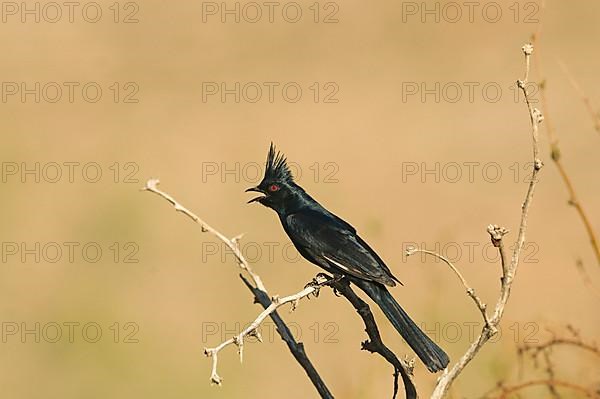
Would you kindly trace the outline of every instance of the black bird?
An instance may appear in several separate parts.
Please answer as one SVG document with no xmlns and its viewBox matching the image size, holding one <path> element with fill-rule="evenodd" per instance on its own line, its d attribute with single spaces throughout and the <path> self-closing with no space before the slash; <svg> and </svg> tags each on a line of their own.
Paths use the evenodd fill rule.
<svg viewBox="0 0 600 399">
<path fill-rule="evenodd" d="M 262 195 L 251 200 L 247 203 L 257 202 L 274 210 L 278 215 L 285 231 L 302 256 L 335 276 L 345 276 L 354 284 L 363 290 L 381 309 L 392 324 L 431 372 L 443 370 L 449 363 L 448 355 L 418 327 L 387 290 L 386 286 L 394 287 L 399 282 L 382 260 L 368 244 L 359 237 L 355 229 L 349 224 L 323 207 L 300 187 L 296 184 L 283 154 L 277 152 L 271 143 L 266 164 L 265 176 L 259 185 L 245 190 L 258 192 Z"/>
</svg>

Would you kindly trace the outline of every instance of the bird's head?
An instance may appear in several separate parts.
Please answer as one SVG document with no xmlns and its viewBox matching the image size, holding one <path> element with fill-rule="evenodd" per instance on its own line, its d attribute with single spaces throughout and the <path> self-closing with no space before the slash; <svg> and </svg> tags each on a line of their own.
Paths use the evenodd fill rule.
<svg viewBox="0 0 600 399">
<path fill-rule="evenodd" d="M 284 213 L 297 202 L 298 194 L 302 190 L 294 183 L 293 176 L 290 169 L 287 164 L 285 156 L 276 150 L 272 142 L 271 143 L 266 163 L 265 173 L 264 177 L 258 186 L 249 188 L 245 192 L 259 192 L 261 195 L 248 201 L 248 203 L 258 202 L 265 206 L 273 209 L 279 213 Z"/>
</svg>

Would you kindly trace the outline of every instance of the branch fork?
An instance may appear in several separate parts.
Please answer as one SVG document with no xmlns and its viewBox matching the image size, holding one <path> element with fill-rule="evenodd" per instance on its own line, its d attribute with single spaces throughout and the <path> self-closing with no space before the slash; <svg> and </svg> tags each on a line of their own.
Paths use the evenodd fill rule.
<svg viewBox="0 0 600 399">
<path fill-rule="evenodd" d="M 468 294 L 476 304 L 484 319 L 485 323 L 479 336 L 470 346 L 465 353 L 451 369 L 447 369 L 438 380 L 431 397 L 433 399 L 441 399 L 447 395 L 453 383 L 463 370 L 497 331 L 497 327 L 501 320 L 510 295 L 512 284 L 519 262 L 519 258 L 525 239 L 528 215 L 537 182 L 537 175 L 544 165 L 539 156 L 539 138 L 538 127 L 544 118 L 541 112 L 532 106 L 526 87 L 529 81 L 530 59 L 534 49 L 530 42 L 521 47 L 525 58 L 525 71 L 524 78 L 517 81 L 518 87 L 522 90 L 528 110 L 531 127 L 533 161 L 532 174 L 524 200 L 521 206 L 521 218 L 517 237 L 511 259 L 508 259 L 504 243 L 504 236 L 509 233 L 507 229 L 494 225 L 489 225 L 486 230 L 490 235 L 492 243 L 499 251 L 501 260 L 502 272 L 500 294 L 491 317 L 487 315 L 486 308 L 466 282 L 455 266 L 451 262 L 440 255 L 431 253 L 447 263 L 459 278 L 466 289 Z"/>
<path fill-rule="evenodd" d="M 218 359 L 218 354 L 221 350 L 230 345 L 234 345 L 238 347 L 238 351 L 241 364 L 243 360 L 244 339 L 248 336 L 256 336 L 261 343 L 262 341 L 258 328 L 265 319 L 273 313 L 280 307 L 288 303 L 292 303 L 292 311 L 294 310 L 301 299 L 315 293 L 320 288 L 314 285 L 305 287 L 302 291 L 295 294 L 284 297 L 280 297 L 276 295 L 271 298 L 271 304 L 264 311 L 260 313 L 252 323 L 238 334 L 213 348 L 204 348 L 204 354 L 212 359 L 212 369 L 210 378 L 211 382 L 217 385 L 221 385 L 222 379 L 217 373 Z"/>
</svg>

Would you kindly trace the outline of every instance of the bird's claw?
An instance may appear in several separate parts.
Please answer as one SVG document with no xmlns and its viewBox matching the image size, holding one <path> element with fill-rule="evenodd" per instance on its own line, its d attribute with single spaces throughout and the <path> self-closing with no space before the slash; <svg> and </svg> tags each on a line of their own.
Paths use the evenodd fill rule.
<svg viewBox="0 0 600 399">
<path fill-rule="evenodd" d="M 333 280 L 331 277 L 324 273 L 319 273 L 308 283 L 306 284 L 304 288 L 308 288 L 310 287 L 314 288 L 313 296 L 317 297 L 319 296 L 320 290 L 323 286 L 328 284 L 329 282 Z"/>
<path fill-rule="evenodd" d="M 333 285 L 340 282 L 347 277 L 344 275 L 335 275 L 332 277 L 324 273 L 319 273 L 308 283 L 304 286 L 305 289 L 310 287 L 314 288 L 313 296 L 318 297 L 320 290 L 323 286 L 328 286 L 332 287 L 333 292 L 337 297 L 341 296 L 340 291 Z"/>
<path fill-rule="evenodd" d="M 326 274 L 322 273 L 318 273 L 306 286 L 307 287 L 321 287 L 328 284 L 332 279 L 331 277 Z"/>
</svg>

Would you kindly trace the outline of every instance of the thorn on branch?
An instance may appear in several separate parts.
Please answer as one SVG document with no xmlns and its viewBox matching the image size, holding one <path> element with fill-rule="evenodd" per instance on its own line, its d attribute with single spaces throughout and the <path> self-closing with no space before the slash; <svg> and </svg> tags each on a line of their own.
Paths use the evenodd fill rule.
<svg viewBox="0 0 600 399">
<path fill-rule="evenodd" d="M 251 336 L 257 338 L 257 339 L 261 344 L 263 341 L 262 336 L 260 332 L 257 328 L 248 333 L 248 336 Z"/>
<path fill-rule="evenodd" d="M 243 363 L 243 356 L 244 342 L 244 338 L 242 334 L 238 335 L 240 336 L 234 337 L 234 343 L 238 348 L 238 352 L 240 360 L 240 363 Z"/>
<path fill-rule="evenodd" d="M 290 313 L 294 312 L 296 310 L 300 300 L 299 298 L 295 300 L 291 303 L 290 312 Z"/>
<path fill-rule="evenodd" d="M 239 248 L 239 243 L 241 239 L 244 235 L 244 233 L 242 233 L 232 238 L 231 240 L 235 245 L 235 246 Z"/>
</svg>

